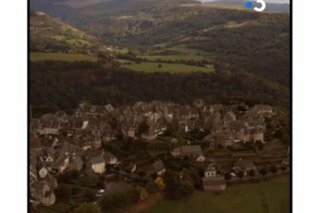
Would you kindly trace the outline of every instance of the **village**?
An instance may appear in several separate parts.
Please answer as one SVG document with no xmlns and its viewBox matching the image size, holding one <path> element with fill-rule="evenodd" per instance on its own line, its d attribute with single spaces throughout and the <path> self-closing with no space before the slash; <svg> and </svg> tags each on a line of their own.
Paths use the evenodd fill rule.
<svg viewBox="0 0 319 213">
<path fill-rule="evenodd" d="M 113 193 L 127 190 L 137 186 L 143 186 L 150 193 L 146 184 L 152 182 L 164 187 L 166 181 L 162 178 L 166 172 L 173 171 L 178 174 L 180 179 L 190 183 L 196 190 L 211 191 L 219 191 L 226 190 L 227 185 L 262 180 L 289 173 L 289 146 L 275 137 L 276 133 L 273 129 L 281 127 L 276 118 L 281 111 L 268 105 L 257 105 L 250 107 L 244 104 L 228 105 L 215 104 L 211 106 L 200 99 L 194 101 L 192 105 L 183 106 L 175 103 L 157 101 L 147 102 L 138 102 L 132 105 L 116 108 L 109 104 L 104 106 L 93 105 L 86 102 L 82 103 L 71 115 L 61 111 L 51 114 L 45 114 L 38 118 L 31 118 L 30 123 L 29 157 L 30 203 L 34 206 L 51 206 L 57 202 L 56 190 L 62 180 L 69 178 L 68 182 L 83 188 L 88 186 L 92 195 L 90 201 L 97 202 L 103 197 Z"/>
</svg>

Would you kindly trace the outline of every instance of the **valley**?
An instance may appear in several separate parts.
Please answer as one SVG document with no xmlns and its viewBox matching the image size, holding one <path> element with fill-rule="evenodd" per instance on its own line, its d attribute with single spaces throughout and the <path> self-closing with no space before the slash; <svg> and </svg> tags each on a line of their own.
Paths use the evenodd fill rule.
<svg viewBox="0 0 319 213">
<path fill-rule="evenodd" d="M 291 78 L 290 51 L 290 15 L 285 4 L 270 4 L 267 11 L 259 13 L 243 8 L 243 0 L 224 0 L 205 3 L 192 0 L 30 0 L 29 35 L 29 107 L 30 111 L 29 130 L 29 171 L 31 195 L 29 204 L 33 213 L 60 212 L 210 212 L 213 208 L 217 213 L 240 212 L 262 212 L 283 213 L 289 211 L 290 135 L 290 82 Z"/>
</svg>

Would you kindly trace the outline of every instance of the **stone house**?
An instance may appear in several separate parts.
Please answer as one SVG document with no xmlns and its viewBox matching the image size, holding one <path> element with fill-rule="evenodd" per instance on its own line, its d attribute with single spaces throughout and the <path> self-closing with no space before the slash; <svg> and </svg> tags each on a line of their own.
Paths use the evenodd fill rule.
<svg viewBox="0 0 319 213">
<path fill-rule="evenodd" d="M 204 162 L 206 159 L 204 155 L 201 155 L 197 157 L 196 160 L 198 162 Z"/>
<path fill-rule="evenodd" d="M 224 177 L 219 175 L 215 175 L 215 176 L 206 177 L 202 178 L 203 187 L 204 191 L 221 191 L 226 189 L 226 183 Z"/>
<path fill-rule="evenodd" d="M 135 139 L 136 137 L 136 128 L 132 126 L 131 127 L 130 126 L 126 132 L 126 136 L 129 138 L 131 138 Z"/>
<path fill-rule="evenodd" d="M 265 143 L 264 138 L 264 133 L 261 131 L 257 131 L 253 133 L 251 133 L 250 138 L 251 136 L 251 141 L 255 143 L 258 142 Z"/>
<path fill-rule="evenodd" d="M 70 162 L 70 158 L 69 156 L 61 155 L 57 160 L 53 162 L 52 166 L 52 170 L 58 173 L 63 173 L 68 167 Z"/>
<path fill-rule="evenodd" d="M 83 168 L 83 159 L 82 161 L 81 157 L 77 156 L 73 156 L 71 159 L 70 166 L 69 164 L 69 169 L 79 171 Z"/>
<path fill-rule="evenodd" d="M 158 160 L 153 163 L 153 167 L 155 171 L 157 174 L 158 175 L 163 175 L 165 173 L 166 169 L 165 165 L 164 164 L 161 160 Z"/>
<path fill-rule="evenodd" d="M 118 160 L 115 155 L 110 152 L 105 152 L 103 156 L 105 160 L 105 163 L 108 165 L 117 165 L 119 163 Z"/>
<path fill-rule="evenodd" d="M 147 141 L 151 141 L 156 139 L 157 135 L 154 128 L 150 127 L 148 131 L 147 132 L 142 134 L 141 137 L 143 140 Z"/>
<path fill-rule="evenodd" d="M 103 174 L 105 171 L 105 161 L 103 157 L 101 156 L 97 156 L 92 158 L 91 158 L 89 162 L 89 164 L 91 168 L 93 171 L 94 172 L 98 174 Z"/>
<path fill-rule="evenodd" d="M 30 189 L 30 199 L 31 203 L 40 204 L 40 203 L 46 206 L 50 206 L 54 204 L 56 200 L 55 195 L 49 185 L 44 181 L 38 181 L 31 184 Z"/>
<path fill-rule="evenodd" d="M 233 169 L 236 171 L 240 171 L 244 172 L 245 176 L 246 175 L 248 171 L 253 170 L 257 171 L 257 168 L 252 161 L 248 160 L 239 159 L 234 165 Z"/>
<path fill-rule="evenodd" d="M 155 173 L 156 174 L 159 176 L 163 175 L 166 171 L 166 168 L 163 162 L 159 159 L 160 160 L 155 161 L 149 168 L 146 173 L 147 173 L 148 176 L 150 176 Z"/>
</svg>

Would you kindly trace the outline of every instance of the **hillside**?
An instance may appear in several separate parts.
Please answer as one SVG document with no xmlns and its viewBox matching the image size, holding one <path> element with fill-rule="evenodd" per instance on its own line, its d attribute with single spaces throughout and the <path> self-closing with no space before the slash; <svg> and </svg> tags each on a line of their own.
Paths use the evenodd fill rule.
<svg viewBox="0 0 319 213">
<path fill-rule="evenodd" d="M 115 55 L 121 67 L 108 68 L 108 72 L 101 71 L 100 77 L 92 80 L 89 75 L 79 80 L 79 85 L 85 88 L 85 93 L 76 86 L 71 88 L 66 82 L 58 80 L 57 84 L 64 83 L 56 93 L 57 97 L 51 104 L 60 108 L 70 108 L 76 105 L 81 98 L 89 99 L 94 103 L 104 101 L 106 96 L 113 104 L 124 104 L 140 100 L 149 100 L 156 99 L 173 101 L 184 103 L 198 97 L 223 103 L 234 101 L 239 101 L 255 103 L 262 102 L 287 108 L 289 104 L 289 94 L 290 72 L 289 14 L 279 13 L 255 13 L 250 11 L 209 7 L 204 4 L 189 0 L 165 0 L 161 1 L 149 0 L 109 0 L 94 4 L 79 6 L 61 1 L 52 7 L 53 0 L 45 11 L 60 18 L 86 33 L 94 36 L 103 42 L 128 49 L 128 51 Z M 35 105 L 45 105 L 47 100 L 41 81 L 36 81 L 34 85 L 34 91 L 39 91 L 38 95 L 33 98 Z M 78 67 L 65 64 L 57 69 L 67 71 L 69 77 L 57 77 L 71 79 L 80 70 L 87 73 Z M 39 65 L 33 66 L 34 78 L 41 79 L 41 70 L 46 69 Z M 127 69 L 142 72 L 140 73 L 130 73 Z M 157 73 L 160 69 L 169 73 Z M 205 73 L 192 73 L 199 70 Z M 65 91 L 69 91 L 70 95 L 66 96 Z M 48 73 L 59 73 L 53 70 Z M 58 6 L 65 8 L 56 10 Z M 81 74 L 76 77 L 81 78 Z"/>
<path fill-rule="evenodd" d="M 98 41 L 93 37 L 88 35 L 82 31 L 79 30 L 56 19 L 49 16 L 42 12 L 36 11 L 38 12 L 30 12 L 30 27 L 29 25 L 30 32 L 30 47 L 31 51 L 62 51 L 66 52 L 71 51 L 75 52 L 82 51 L 87 51 L 94 48 L 98 46 Z"/>
<path fill-rule="evenodd" d="M 30 11 L 30 23 L 29 27 L 30 39 L 30 51 L 37 54 L 36 60 L 38 60 L 43 56 L 44 59 L 56 59 L 52 56 L 57 56 L 57 58 L 62 58 L 65 53 L 70 54 L 83 54 L 84 58 L 90 58 L 94 57 L 111 60 L 112 56 L 122 49 L 120 49 L 112 45 L 106 44 L 102 42 L 97 38 L 86 33 L 56 18 L 54 18 L 40 11 Z M 52 54 L 45 54 L 48 52 L 52 52 Z M 31 54 L 31 56 L 31 61 L 33 58 Z M 81 58 L 79 56 L 79 61 Z M 65 55 L 67 57 L 69 55 Z"/>
<path fill-rule="evenodd" d="M 211 7 L 196 1 L 186 0 L 166 0 L 162 1 L 148 0 L 108 0 L 101 3 L 85 6 L 75 9 L 73 8 L 67 16 L 60 11 L 58 15 L 82 30 L 101 39 L 102 41 L 127 48 L 139 55 L 149 56 L 154 55 L 171 55 L 175 57 L 179 55 L 186 55 L 201 56 L 213 63 L 213 60 L 222 61 L 238 67 L 238 72 L 251 72 L 289 87 L 290 68 L 289 59 L 289 34 L 290 30 L 288 13 L 255 13 L 251 11 Z M 49 12 L 55 13 L 52 7 Z"/>
</svg>

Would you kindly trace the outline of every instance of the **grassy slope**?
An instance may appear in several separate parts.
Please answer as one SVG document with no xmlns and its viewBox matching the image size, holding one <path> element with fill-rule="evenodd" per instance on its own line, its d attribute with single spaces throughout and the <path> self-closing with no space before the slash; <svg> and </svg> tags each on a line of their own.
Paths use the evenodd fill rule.
<svg viewBox="0 0 319 213">
<path fill-rule="evenodd" d="M 43 46 L 53 48 L 53 43 L 57 43 L 54 45 L 61 45 L 68 46 L 70 49 L 75 48 L 89 48 L 97 44 L 97 40 L 83 32 L 75 28 L 47 15 L 38 15 L 35 13 L 31 13 L 30 18 L 30 31 L 32 46 Z"/>
<path fill-rule="evenodd" d="M 261 213 L 265 212 L 276 213 L 289 213 L 289 177 L 282 177 L 271 181 L 255 184 L 247 184 L 228 187 L 227 190 L 218 195 L 213 192 L 197 192 L 189 199 L 185 201 L 165 201 L 156 205 L 146 212 L 153 213 L 167 212 L 182 213 L 193 213 L 197 212 L 204 213 L 231 213 L 235 212 L 240 213 Z"/>
<path fill-rule="evenodd" d="M 144 58 L 150 61 L 154 61 L 158 60 L 158 59 L 167 61 L 170 60 L 174 61 L 175 60 L 190 60 L 199 61 L 205 59 L 205 57 L 197 55 L 151 55 L 149 56 L 140 56 L 140 58 Z"/>
<path fill-rule="evenodd" d="M 134 4 L 130 1 L 123 1 L 115 6 L 110 3 L 100 4 L 82 8 L 77 15 L 72 16 L 67 20 L 84 30 L 88 30 L 104 41 L 134 49 L 139 49 L 142 54 L 146 53 L 152 55 L 165 55 L 165 51 L 176 51 L 176 53 L 167 53 L 171 55 L 186 54 L 198 54 L 201 50 L 203 56 L 207 55 L 211 58 L 233 65 L 241 72 L 250 72 L 287 86 L 289 85 L 289 33 L 289 16 L 285 14 L 255 13 L 243 10 L 216 8 L 216 5 L 201 6 L 173 5 L 157 5 L 155 1 L 148 0 L 151 4 Z M 145 10 L 146 6 L 152 8 Z"/>
<path fill-rule="evenodd" d="M 123 67 L 136 71 L 145 72 L 175 72 L 173 73 L 182 72 L 210 72 L 214 71 L 214 69 L 210 67 L 202 67 L 190 65 L 183 64 L 163 63 L 142 62 L 139 64 L 132 62 L 132 64 L 128 65 L 123 65 Z M 160 64 L 163 66 L 160 68 L 158 68 L 158 64 Z"/>
<path fill-rule="evenodd" d="M 68 62 L 79 61 L 86 61 L 97 62 L 97 58 L 96 57 L 82 54 L 74 54 L 56 53 L 48 53 L 36 52 L 32 52 L 30 55 L 30 59 L 32 62 L 43 61 L 47 60 L 50 61 L 64 61 Z"/>
</svg>

